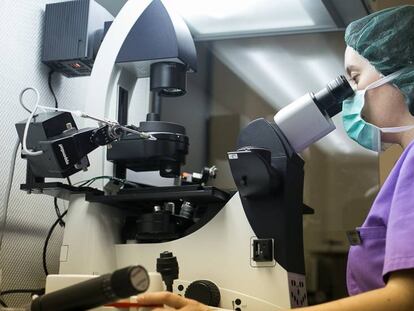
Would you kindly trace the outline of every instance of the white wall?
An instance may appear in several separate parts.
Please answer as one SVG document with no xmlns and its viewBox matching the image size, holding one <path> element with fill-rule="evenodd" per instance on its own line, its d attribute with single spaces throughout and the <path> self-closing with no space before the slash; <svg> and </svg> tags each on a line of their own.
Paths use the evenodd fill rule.
<svg viewBox="0 0 414 311">
<path fill-rule="evenodd" d="M 40 62 L 41 45 L 44 7 L 47 2 L 59 2 L 43 0 L 0 0 L 0 125 L 1 129 L 0 142 L 0 163 L 0 180 L 0 199 L 3 199 L 5 191 L 5 180 L 8 173 L 12 149 L 17 137 L 14 127 L 15 123 L 27 117 L 27 112 L 20 107 L 18 101 L 19 93 L 25 86 L 33 86 L 39 89 L 42 105 L 53 105 L 53 100 L 47 85 L 48 68 Z M 0 290 L 19 288 L 36 288 L 44 286 L 44 276 L 42 266 L 42 251 L 43 243 L 49 228 L 56 219 L 52 198 L 42 195 L 29 195 L 19 190 L 19 185 L 25 181 L 25 161 L 21 160 L 20 155 L 16 165 L 16 171 L 9 209 L 9 214 L 3 246 L 0 255 L 0 263 L 3 274 Z M 68 79 L 55 73 L 53 83 L 60 106 L 69 108 L 82 109 L 89 78 Z M 48 263 L 50 273 L 58 271 L 58 254 L 60 249 L 61 229 L 57 229 L 52 238 L 49 250 Z M 14 306 L 28 300 L 28 294 L 5 296 L 5 301 Z M 29 100 L 33 100 L 33 96 L 27 96 Z M 58 203 L 63 209 L 63 202 Z M 5 212 L 1 209 L 0 216 Z"/>
</svg>

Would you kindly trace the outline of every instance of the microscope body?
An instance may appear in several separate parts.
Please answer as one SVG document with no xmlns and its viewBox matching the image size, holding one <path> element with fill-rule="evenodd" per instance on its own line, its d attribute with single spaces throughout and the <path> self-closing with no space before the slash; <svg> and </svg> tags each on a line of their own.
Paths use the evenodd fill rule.
<svg viewBox="0 0 414 311">
<path fill-rule="evenodd" d="M 238 192 L 231 192 L 201 184 L 160 186 L 141 185 L 134 189 L 127 188 L 110 194 L 99 191 L 74 191 L 69 194 L 69 206 L 60 257 L 59 275 L 48 275 L 46 289 L 51 292 L 77 281 L 75 275 L 82 275 L 86 278 L 107 273 L 123 267 L 140 264 L 151 272 L 157 271 L 156 260 L 163 252 L 172 252 L 178 261 L 180 269 L 172 289 L 175 293 L 198 300 L 211 306 L 231 310 L 277 310 L 307 305 L 303 244 L 302 216 L 311 210 L 303 205 L 303 164 L 291 134 L 283 128 L 288 124 L 282 114 L 279 126 L 262 119 L 255 120 L 240 133 L 238 150 L 227 153 Z M 150 142 L 128 135 L 122 136 L 109 145 L 108 152 L 95 150 L 89 154 L 90 168 L 88 173 L 90 177 L 107 175 L 124 178 L 132 171 L 141 172 L 157 170 L 156 175 L 176 177 L 188 151 L 188 139 L 180 126 L 159 121 L 156 109 L 147 109 L 131 114 L 131 107 L 149 107 L 149 91 L 141 98 L 132 99 L 131 95 L 143 90 L 138 84 L 150 76 L 147 87 L 159 96 L 184 95 L 186 82 L 182 78 L 183 68 L 188 72 L 196 70 L 194 43 L 182 36 L 189 30 L 178 32 L 176 38 L 183 48 L 173 49 L 178 46 L 168 38 L 160 38 L 144 32 L 154 28 L 144 27 L 161 16 L 168 17 L 166 25 L 175 24 L 176 30 L 186 26 L 159 0 L 129 0 L 114 20 L 103 40 L 94 63 L 85 111 L 117 120 L 121 124 L 136 124 L 147 117 L 147 121 L 140 124 L 140 129 L 154 135 L 158 140 Z M 334 113 L 329 101 L 337 102 L 329 93 L 306 97 L 308 102 L 300 104 L 308 107 L 318 102 L 313 111 L 325 120 L 323 134 L 307 140 L 309 144 L 334 129 L 328 119 Z M 157 55 L 148 57 L 148 47 L 135 54 L 128 53 L 137 42 L 146 47 L 162 42 L 164 48 L 154 50 Z M 159 275 L 153 274 L 154 284 L 159 284 Z M 158 291 L 161 286 L 149 287 Z M 307 144 L 300 144 L 300 148 L 305 148 Z M 149 175 L 143 175 L 146 182 Z"/>
<path fill-rule="evenodd" d="M 302 219 L 304 210 L 302 200 L 303 162 L 290 146 L 275 124 L 260 119 L 253 122 L 242 131 L 239 141 L 239 150 L 228 154 L 231 167 L 239 192 L 227 193 L 215 188 L 179 186 L 175 187 L 154 187 L 151 198 L 150 190 L 134 192 L 135 200 L 128 193 L 118 194 L 117 198 L 123 200 L 125 210 L 104 204 L 102 197 L 91 195 L 72 197 L 67 217 L 63 243 L 59 278 L 74 274 L 102 274 L 117 268 L 139 263 L 151 271 L 156 271 L 156 258 L 165 251 L 172 252 L 177 258 L 180 267 L 179 278 L 174 281 L 173 292 L 198 300 L 215 307 L 232 310 L 276 310 L 307 305 L 302 235 Z M 162 235 L 161 227 L 151 228 L 152 240 L 145 239 L 143 228 L 138 226 L 139 215 L 132 223 L 127 221 L 126 215 L 131 216 L 131 210 L 143 210 L 147 204 L 163 206 L 163 202 L 170 202 L 175 199 L 191 201 L 196 209 L 203 212 L 189 227 L 173 236 Z M 200 196 L 203 191 L 210 193 L 202 198 L 196 198 L 196 191 Z M 137 200 L 138 195 L 145 195 L 147 199 Z M 262 139 L 257 139 L 260 132 Z M 220 298 L 217 303 L 217 292 Z M 105 197 L 109 203 L 111 198 Z"/>
</svg>

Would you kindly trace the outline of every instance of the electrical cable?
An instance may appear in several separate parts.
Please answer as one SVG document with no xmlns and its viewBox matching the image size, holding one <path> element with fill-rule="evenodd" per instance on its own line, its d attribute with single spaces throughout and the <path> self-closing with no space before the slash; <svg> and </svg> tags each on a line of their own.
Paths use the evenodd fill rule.
<svg viewBox="0 0 414 311">
<path fill-rule="evenodd" d="M 45 288 L 42 288 L 38 289 L 15 289 L 2 291 L 0 292 L 0 296 L 8 295 L 13 294 L 26 294 L 37 295 L 43 295 L 45 292 Z M 4 301 L 3 299 L 0 299 L 0 305 L 3 307 L 7 308 L 8 306 Z"/>
<path fill-rule="evenodd" d="M 8 306 L 1 298 L 0 300 L 0 305 L 3 307 L 7 308 Z"/>
<path fill-rule="evenodd" d="M 26 293 L 39 295 L 43 295 L 45 290 L 45 288 L 41 288 L 39 289 L 15 289 L 2 291 L 0 292 L 0 296 L 2 296 L 12 294 L 21 294 Z"/>
<path fill-rule="evenodd" d="M 91 185 L 91 184 L 97 180 L 102 179 L 113 179 L 113 177 L 111 176 L 96 176 L 98 177 L 94 177 L 88 180 L 82 181 L 76 184 L 79 184 L 79 187 L 87 187 Z"/>
<path fill-rule="evenodd" d="M 19 147 L 19 140 L 17 140 L 15 146 L 13 150 L 10 168 L 8 178 L 6 184 L 6 190 L 5 194 L 3 198 L 3 216 L 0 229 L 0 250 L 1 252 L 3 241 L 3 239 L 6 227 L 7 221 L 8 208 L 9 204 L 14 175 L 16 159 Z"/>
<path fill-rule="evenodd" d="M 42 258 L 44 272 L 46 276 L 50 274 L 49 273 L 47 266 L 47 250 L 50 239 L 54 230 L 59 223 L 59 222 L 63 220 L 63 219 L 66 215 L 68 211 L 66 210 L 53 224 L 49 230 L 49 231 L 46 237 L 44 244 Z"/>
<path fill-rule="evenodd" d="M 49 73 L 48 78 L 48 83 L 49 89 L 54 99 L 55 103 L 55 108 L 58 108 L 58 101 L 52 86 L 52 77 L 53 73 L 55 73 L 54 69 L 53 71 L 52 69 Z"/>
<path fill-rule="evenodd" d="M 29 87 L 22 90 L 19 97 L 21 106 L 28 111 L 31 111 L 24 105 L 23 100 L 23 96 L 26 91 L 31 90 L 35 92 L 36 96 L 36 101 L 35 106 L 31 112 L 29 118 L 27 119 L 24 131 L 22 144 L 24 153 L 28 155 L 35 156 L 39 155 L 43 153 L 42 151 L 32 151 L 27 149 L 27 139 L 28 131 L 30 123 L 34 116 L 39 106 L 40 95 L 37 89 L 30 87 Z"/>
<path fill-rule="evenodd" d="M 27 87 L 20 92 L 19 98 L 20 105 L 31 114 L 27 120 L 24 130 L 23 141 L 23 149 L 24 153 L 28 155 L 35 156 L 39 155 L 43 153 L 43 151 L 32 151 L 27 149 L 27 137 L 30 123 L 34 116 L 38 108 L 41 108 L 45 110 L 51 110 L 45 108 L 51 108 L 39 105 L 40 97 L 39 93 L 37 89 L 32 87 Z M 35 106 L 32 111 L 27 107 L 25 105 L 23 101 L 23 95 L 29 90 L 35 91 L 36 97 L 36 101 Z M 48 80 L 48 84 L 50 91 L 54 97 L 55 105 L 55 109 L 59 108 L 58 107 L 58 102 L 51 83 L 51 79 L 54 72 L 53 70 L 49 72 Z"/>
<path fill-rule="evenodd" d="M 106 175 L 102 176 L 99 176 L 91 178 L 87 180 L 80 181 L 74 184 L 74 185 L 78 185 L 78 187 L 87 187 L 91 186 L 94 182 L 100 179 L 107 179 L 119 182 L 123 184 L 124 185 L 130 185 L 135 187 L 139 186 L 137 183 L 123 179 L 118 178 L 110 176 L 104 176 Z"/>
<path fill-rule="evenodd" d="M 29 88 L 24 88 L 26 89 L 22 90 L 19 96 L 19 102 L 22 107 L 30 114 L 32 113 L 32 109 L 31 111 L 27 106 L 26 107 L 23 100 L 23 96 L 24 94 L 28 89 Z M 37 90 L 32 89 L 36 92 Z"/>
<path fill-rule="evenodd" d="M 58 217 L 59 220 L 60 218 L 59 224 L 62 228 L 63 227 L 65 226 L 65 222 L 61 219 L 60 219 L 62 215 L 60 211 L 59 207 L 57 203 L 57 197 L 54 197 L 54 205 L 57 217 Z"/>
</svg>

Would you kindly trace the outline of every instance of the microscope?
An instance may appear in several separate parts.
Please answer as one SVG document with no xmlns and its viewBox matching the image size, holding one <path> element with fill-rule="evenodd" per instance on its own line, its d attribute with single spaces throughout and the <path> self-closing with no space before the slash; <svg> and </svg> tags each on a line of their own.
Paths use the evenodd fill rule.
<svg viewBox="0 0 414 311">
<path fill-rule="evenodd" d="M 214 169 L 203 171 L 200 178 L 181 184 L 181 168 L 188 153 L 189 139 L 183 126 L 160 120 L 160 98 L 186 94 L 186 74 L 197 70 L 196 51 L 190 32 L 182 19 L 161 0 L 129 0 L 106 30 L 93 63 L 86 105 L 89 115 L 100 115 L 115 122 L 79 130 L 69 112 L 40 113 L 30 124 L 27 144 L 32 150 L 43 151 L 40 156 L 23 155 L 28 161 L 27 179 L 21 188 L 29 193 L 41 193 L 68 200 L 69 206 L 60 257 L 59 274 L 47 276 L 46 296 L 80 281 L 125 267 L 139 265 L 150 271 L 150 282 L 157 285 L 153 290 L 165 289 L 214 307 L 230 310 L 256 310 L 269 311 L 307 306 L 303 244 L 302 216 L 313 211 L 303 204 L 304 162 L 298 153 L 336 128 L 330 118 L 340 112 L 342 101 L 355 92 L 342 75 L 316 93 L 309 93 L 279 111 L 272 122 L 262 119 L 254 120 L 240 133 L 237 150 L 228 152 L 228 159 L 238 192 L 208 186 L 208 178 L 215 175 Z M 45 182 L 45 178 L 54 177 L 65 178 L 87 168 L 93 176 L 113 176 L 116 180 L 126 181 L 129 172 L 153 172 L 162 177 L 175 179 L 176 183 L 166 187 L 138 182 L 107 191 L 113 179 L 101 190 L 85 186 L 78 187 L 57 182 Z M 131 97 L 138 80 L 149 77 L 152 102 L 146 114 L 130 115 Z M 24 121 L 15 126 L 22 141 Z"/>
</svg>

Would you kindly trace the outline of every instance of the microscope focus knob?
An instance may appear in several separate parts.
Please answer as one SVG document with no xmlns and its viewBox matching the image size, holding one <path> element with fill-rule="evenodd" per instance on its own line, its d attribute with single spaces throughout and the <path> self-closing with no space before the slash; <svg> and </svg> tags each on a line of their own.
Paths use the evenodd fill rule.
<svg viewBox="0 0 414 311">
<path fill-rule="evenodd" d="M 198 280 L 191 283 L 187 288 L 185 292 L 185 297 L 191 299 L 192 299 L 212 307 L 218 307 L 220 302 L 221 297 L 219 288 L 213 282 L 206 280 Z"/>
</svg>

